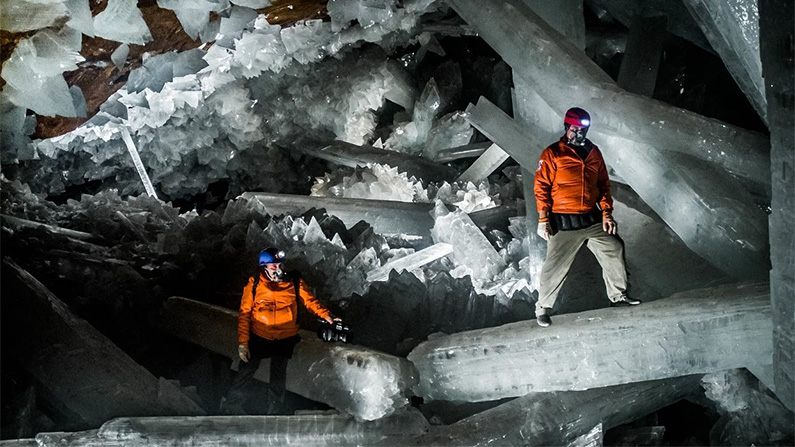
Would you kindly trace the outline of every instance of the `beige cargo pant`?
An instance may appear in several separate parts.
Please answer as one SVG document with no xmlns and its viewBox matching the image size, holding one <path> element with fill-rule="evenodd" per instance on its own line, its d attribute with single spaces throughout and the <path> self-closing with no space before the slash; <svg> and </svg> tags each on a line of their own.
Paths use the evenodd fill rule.
<svg viewBox="0 0 795 447">
<path fill-rule="evenodd" d="M 595 256 L 602 268 L 608 297 L 613 302 L 617 301 L 622 295 L 626 295 L 628 284 L 624 255 L 624 245 L 621 239 L 604 231 L 600 222 L 584 229 L 569 231 L 560 231 L 549 238 L 547 256 L 540 275 L 539 297 L 536 307 L 536 315 L 548 314 L 551 310 L 568 275 L 571 266 L 582 244 L 587 241 L 587 247 Z"/>
</svg>

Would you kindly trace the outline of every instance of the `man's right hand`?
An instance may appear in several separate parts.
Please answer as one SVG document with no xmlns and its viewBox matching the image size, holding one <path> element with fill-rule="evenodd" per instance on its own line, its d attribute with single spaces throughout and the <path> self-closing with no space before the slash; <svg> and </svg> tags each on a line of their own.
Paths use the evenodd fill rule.
<svg viewBox="0 0 795 447">
<path fill-rule="evenodd" d="M 238 347 L 238 352 L 240 359 L 244 362 L 248 362 L 250 359 L 250 352 L 249 348 L 247 344 L 240 344 Z"/>
<path fill-rule="evenodd" d="M 549 222 L 539 222 L 538 224 L 537 233 L 542 239 L 547 240 L 549 239 L 550 233 L 550 226 Z"/>
</svg>

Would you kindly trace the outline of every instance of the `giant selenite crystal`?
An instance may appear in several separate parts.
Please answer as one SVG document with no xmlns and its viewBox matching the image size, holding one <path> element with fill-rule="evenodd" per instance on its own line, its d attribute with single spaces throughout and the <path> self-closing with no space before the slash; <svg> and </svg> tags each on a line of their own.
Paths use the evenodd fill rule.
<svg viewBox="0 0 795 447">
<path fill-rule="evenodd" d="M 430 432 L 415 439 L 411 445 L 424 446 L 498 445 L 503 446 L 556 446 L 569 445 L 578 437 L 586 433 L 594 426 L 601 423 L 604 430 L 626 423 L 671 404 L 692 393 L 698 392 L 700 375 L 612 386 L 582 391 L 566 391 L 543 393 L 532 393 L 469 417 L 448 426 L 432 427 Z"/>
<path fill-rule="evenodd" d="M 795 27 L 792 18 L 795 13 L 795 4 L 790 0 L 759 0 L 761 52 L 765 75 L 768 104 L 768 120 L 771 136 L 772 211 L 769 218 L 772 268 L 770 275 L 774 330 L 773 334 L 775 349 L 774 357 L 775 391 L 783 403 L 791 410 L 795 410 L 795 238 L 792 231 L 795 218 L 795 183 L 792 178 L 795 171 L 795 82 L 795 70 L 792 62 L 795 58 L 795 49 L 792 44 Z"/>
<path fill-rule="evenodd" d="M 196 417 L 122 418 L 114 419 L 105 423 L 97 430 L 70 433 L 64 432 L 41 433 L 36 436 L 34 444 L 43 447 L 84 447 L 88 446 L 99 447 L 219 446 L 240 447 L 297 445 L 306 447 L 323 446 L 402 445 L 410 437 L 419 435 L 427 431 L 428 423 L 418 410 L 409 409 L 377 421 L 369 422 L 360 422 L 347 415 L 323 413 L 309 413 L 291 416 L 220 416 Z"/>
<path fill-rule="evenodd" d="M 755 365 L 769 365 L 772 353 L 769 293 L 766 284 L 733 285 L 687 292 L 632 308 L 609 308 L 553 317 L 553 326 L 541 329 L 532 321 L 519 322 L 497 327 L 432 338 L 416 347 L 408 357 L 421 373 L 417 394 L 430 399 L 481 401 L 521 395 L 537 391 L 578 390 Z"/>
<path fill-rule="evenodd" d="M 303 330 L 301 342 L 297 346 L 293 357 L 288 364 L 286 389 L 311 399 L 326 403 L 361 420 L 375 420 L 391 414 L 408 404 L 409 387 L 416 382 L 416 373 L 411 364 L 404 359 L 355 345 L 322 342 L 312 333 Z M 171 297 L 163 311 L 161 322 L 163 330 L 183 339 L 234 359 L 237 355 L 237 312 L 232 310 L 179 297 Z M 255 377 L 265 380 L 269 373 L 269 362 L 266 358 L 262 363 Z"/>
<path fill-rule="evenodd" d="M 767 274 L 767 231 L 764 225 L 764 212 L 755 206 L 750 194 L 713 167 L 718 164 L 728 172 L 745 177 L 761 185 L 768 184 L 769 162 L 767 155 L 767 139 L 760 135 L 622 90 L 597 66 L 568 42 L 554 37 L 554 31 L 527 7 L 516 0 L 479 2 L 468 0 L 451 0 L 451 4 L 512 67 L 515 74 L 526 79 L 536 94 L 536 105 L 557 128 L 565 110 L 575 104 L 591 111 L 594 123 L 589 136 L 602 150 L 609 165 L 636 190 L 639 194 L 693 250 L 732 276 L 739 278 L 759 278 Z M 691 166 L 691 158 L 703 160 L 710 164 Z M 673 152 L 686 155 L 685 159 L 674 157 Z"/>
<path fill-rule="evenodd" d="M 148 416 L 161 415 L 201 415 L 205 412 L 169 381 L 154 376 L 131 358 L 84 320 L 75 316 L 65 304 L 33 276 L 10 260 L 3 259 L 4 285 L 3 330 L 14 334 L 14 343 L 3 346 L 4 351 L 11 351 L 42 387 L 63 409 L 87 426 L 98 426 L 111 418 L 126 415 Z"/>
<path fill-rule="evenodd" d="M 761 118 L 767 123 L 767 105 L 759 47 L 759 14 L 756 0 L 683 0 L 685 4 L 713 47 L 717 51 L 728 70 Z"/>
</svg>

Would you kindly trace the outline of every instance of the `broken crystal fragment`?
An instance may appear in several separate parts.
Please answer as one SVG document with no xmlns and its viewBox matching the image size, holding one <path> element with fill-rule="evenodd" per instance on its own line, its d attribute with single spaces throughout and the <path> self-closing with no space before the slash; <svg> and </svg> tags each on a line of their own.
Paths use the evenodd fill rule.
<svg viewBox="0 0 795 447">
<path fill-rule="evenodd" d="M 431 399 L 479 401 L 522 395 L 535 391 L 578 390 L 756 365 L 770 364 L 772 348 L 769 294 L 766 284 L 732 285 L 687 292 L 632 308 L 606 308 L 573 314 L 554 316 L 551 328 L 540 328 L 531 321 L 437 337 L 420 344 L 408 356 L 420 372 L 419 396 Z"/>
<path fill-rule="evenodd" d="M 124 43 L 117 47 L 111 55 L 111 60 L 118 69 L 122 70 L 127 59 L 129 52 L 129 46 Z"/>
</svg>

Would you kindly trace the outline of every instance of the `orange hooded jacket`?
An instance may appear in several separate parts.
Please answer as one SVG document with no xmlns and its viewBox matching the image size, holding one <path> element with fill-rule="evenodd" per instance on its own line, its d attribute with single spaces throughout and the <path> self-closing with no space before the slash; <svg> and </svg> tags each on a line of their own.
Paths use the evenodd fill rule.
<svg viewBox="0 0 795 447">
<path fill-rule="evenodd" d="M 599 149 L 589 141 L 585 144 L 591 144 L 591 149 L 584 161 L 572 147 L 561 140 L 549 146 L 542 152 L 535 174 L 534 190 L 538 212 L 542 211 L 567 214 L 583 214 L 592 211 L 597 204 L 604 214 L 612 212 L 613 203 L 610 191 L 610 183 L 605 162 Z"/>
<path fill-rule="evenodd" d="M 251 296 L 254 283 L 254 277 L 250 278 L 243 291 L 238 319 L 238 344 L 248 344 L 251 332 L 260 337 L 271 340 L 277 340 L 287 338 L 297 334 L 300 329 L 297 322 L 298 308 L 293 281 L 275 282 L 260 274 L 255 297 Z M 300 297 L 308 310 L 320 317 L 326 319 L 331 317 L 330 311 L 319 301 L 313 295 L 304 281 L 300 278 L 299 283 Z"/>
</svg>

